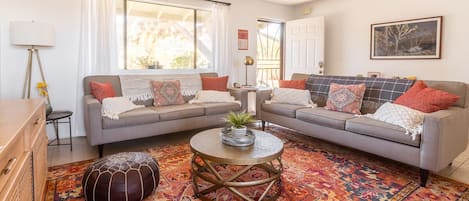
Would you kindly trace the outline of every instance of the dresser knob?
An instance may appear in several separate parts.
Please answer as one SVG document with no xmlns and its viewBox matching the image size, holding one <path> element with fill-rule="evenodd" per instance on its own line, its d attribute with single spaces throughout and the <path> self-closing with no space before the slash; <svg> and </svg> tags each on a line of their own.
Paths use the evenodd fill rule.
<svg viewBox="0 0 469 201">
<path fill-rule="evenodd" d="M 2 174 L 5 175 L 9 174 L 11 171 L 13 167 L 17 160 L 16 156 L 15 158 L 11 158 L 8 162 L 6 167 L 2 170 Z"/>
</svg>

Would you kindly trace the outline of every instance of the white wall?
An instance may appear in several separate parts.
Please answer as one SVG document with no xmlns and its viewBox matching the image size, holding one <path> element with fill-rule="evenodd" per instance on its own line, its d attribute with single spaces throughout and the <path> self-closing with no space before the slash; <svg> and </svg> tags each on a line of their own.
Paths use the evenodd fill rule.
<svg viewBox="0 0 469 201">
<path fill-rule="evenodd" d="M 52 103 L 55 109 L 75 110 L 76 101 L 78 58 L 81 0 L 10 0 L 8 1 L 0 1 L 0 98 L 15 99 L 21 97 L 22 87 L 27 60 L 27 53 L 26 48 L 13 46 L 9 44 L 9 22 L 18 20 L 35 21 L 53 24 L 56 29 L 57 39 L 55 47 L 41 49 L 40 53 L 48 84 Z M 231 0 L 230 30 L 232 37 L 234 74 L 232 75 L 233 81 L 244 82 L 244 66 L 242 62 L 245 55 L 256 56 L 256 19 L 261 18 L 267 18 L 281 20 L 291 19 L 293 15 L 293 7 L 283 6 L 265 2 L 261 0 Z M 249 30 L 249 51 L 237 51 L 237 28 Z M 255 68 L 251 66 L 249 82 L 255 84 Z M 37 65 L 34 65 L 33 80 L 34 85 L 39 79 Z M 74 136 L 84 135 L 83 128 L 75 128 Z M 185 1 L 191 5 L 198 5 L 201 1 L 191 0 L 177 0 Z M 69 135 L 65 128 L 61 133 L 64 137 Z M 178 2 L 174 0 L 162 0 L 169 3 Z M 36 91 L 33 85 L 33 96 L 37 96 Z M 53 135 L 49 127 L 48 134 Z"/>
<path fill-rule="evenodd" d="M 243 63 L 245 56 L 251 56 L 256 59 L 257 55 L 257 21 L 259 18 L 276 20 L 281 21 L 286 21 L 294 19 L 293 12 L 295 7 L 289 6 L 285 6 L 271 3 L 260 0 L 229 0 L 232 4 L 230 8 L 231 16 L 230 25 L 232 40 L 233 66 L 235 72 L 232 76 L 236 79 L 232 79 L 243 84 L 245 81 L 245 67 Z M 237 29 L 247 29 L 249 32 L 249 50 L 237 50 Z M 256 63 L 252 66 L 248 68 L 248 84 L 256 85 Z"/>
<path fill-rule="evenodd" d="M 76 97 L 76 77 L 78 58 L 78 51 L 80 16 L 80 0 L 43 0 L 39 1 L 35 0 L 4 0 L 0 2 L 0 98 L 7 99 L 16 99 L 21 97 L 27 61 L 27 47 L 19 47 L 10 45 L 9 34 L 9 25 L 10 21 L 34 21 L 53 24 L 56 30 L 56 46 L 51 48 L 44 48 L 40 49 L 40 54 L 45 73 L 46 79 L 49 85 L 49 90 L 53 107 L 59 110 L 61 109 L 74 110 Z M 37 64 L 33 64 L 33 80 L 32 93 L 33 97 L 37 97 L 37 91 L 34 86 L 40 78 Z M 49 129 L 48 135 L 53 134 Z M 61 132 L 61 134 L 68 134 L 68 132 Z"/>
<path fill-rule="evenodd" d="M 370 71 L 382 72 L 386 77 L 416 75 L 419 79 L 452 80 L 469 82 L 469 60 L 467 48 L 469 44 L 469 29 L 468 25 L 469 13 L 469 0 L 453 0 L 449 1 L 435 0 L 394 0 L 390 1 L 364 0 L 320 0 L 316 2 L 296 6 L 295 17 L 300 18 L 314 16 L 325 16 L 326 22 L 326 52 L 325 64 L 326 74 L 345 75 L 365 74 Z M 436 16 L 444 16 L 442 60 L 396 60 L 386 61 L 369 59 L 370 47 L 370 25 L 376 23 Z M 302 11 L 312 8 L 312 14 L 304 16 Z"/>
</svg>

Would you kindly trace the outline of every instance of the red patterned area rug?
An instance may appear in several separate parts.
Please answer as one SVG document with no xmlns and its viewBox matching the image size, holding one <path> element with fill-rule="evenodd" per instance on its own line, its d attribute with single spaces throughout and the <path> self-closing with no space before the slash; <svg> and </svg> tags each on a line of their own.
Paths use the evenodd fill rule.
<svg viewBox="0 0 469 201">
<path fill-rule="evenodd" d="M 284 168 L 282 175 L 281 197 L 277 200 L 307 201 L 314 200 L 469 200 L 469 185 L 457 182 L 437 175 L 431 174 L 426 188 L 419 187 L 419 172 L 417 168 L 412 167 L 359 151 L 332 144 L 299 134 L 294 131 L 279 127 L 271 126 L 267 131 L 281 138 L 285 144 L 285 149 L 282 157 Z M 160 183 L 156 193 L 150 196 L 146 201 L 159 200 L 189 201 L 198 199 L 194 198 L 191 183 L 190 162 L 192 154 L 188 144 L 182 144 L 154 148 L 146 150 L 158 160 L 160 165 L 161 177 Z M 58 200 L 79 201 L 84 200 L 81 185 L 81 180 L 85 170 L 92 160 L 53 167 L 49 168 L 47 194 L 47 200 L 60 201 Z M 240 200 L 225 190 L 219 190 L 213 200 Z M 259 189 L 249 189 L 247 194 L 255 197 L 262 193 Z M 249 177 L 262 177 L 253 170 L 246 175 Z M 227 169 L 223 171 L 231 171 Z"/>
</svg>

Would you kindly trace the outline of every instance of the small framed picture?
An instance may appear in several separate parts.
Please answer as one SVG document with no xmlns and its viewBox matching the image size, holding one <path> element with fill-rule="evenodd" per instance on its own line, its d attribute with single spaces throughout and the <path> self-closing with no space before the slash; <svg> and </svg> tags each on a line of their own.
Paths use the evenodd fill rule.
<svg viewBox="0 0 469 201">
<path fill-rule="evenodd" d="M 249 35 L 248 30 L 244 30 L 240 29 L 238 31 L 238 50 L 248 50 L 248 43 Z"/>
<path fill-rule="evenodd" d="M 381 77 L 381 73 L 379 72 L 369 72 L 367 73 L 368 77 L 375 78 L 380 78 Z"/>
</svg>

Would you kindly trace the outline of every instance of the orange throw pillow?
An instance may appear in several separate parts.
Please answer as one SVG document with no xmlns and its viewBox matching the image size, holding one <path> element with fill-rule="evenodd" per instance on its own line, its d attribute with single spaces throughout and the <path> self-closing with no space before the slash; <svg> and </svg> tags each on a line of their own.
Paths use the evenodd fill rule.
<svg viewBox="0 0 469 201">
<path fill-rule="evenodd" d="M 447 92 L 427 87 L 422 81 L 418 81 L 413 87 L 395 101 L 396 104 L 404 105 L 404 106 L 427 113 L 429 113 L 447 109 L 460 99 L 460 97 Z"/>
<path fill-rule="evenodd" d="M 90 81 L 89 85 L 90 83 L 91 94 L 101 103 L 104 98 L 113 97 L 115 97 L 115 92 L 111 83 L 102 83 L 94 81 Z"/>
<path fill-rule="evenodd" d="M 296 89 L 305 90 L 306 86 L 306 80 L 304 79 L 300 80 L 279 80 L 279 88 L 289 88 Z"/>
<path fill-rule="evenodd" d="M 202 83 L 202 89 L 205 90 L 225 91 L 227 91 L 227 85 L 229 77 L 230 76 L 225 76 L 221 77 L 201 77 Z"/>
<path fill-rule="evenodd" d="M 415 101 L 415 95 L 424 89 L 428 87 L 427 86 L 423 81 L 417 81 L 412 87 L 394 101 L 395 104 L 403 105 L 405 106 L 413 104 Z"/>
</svg>

